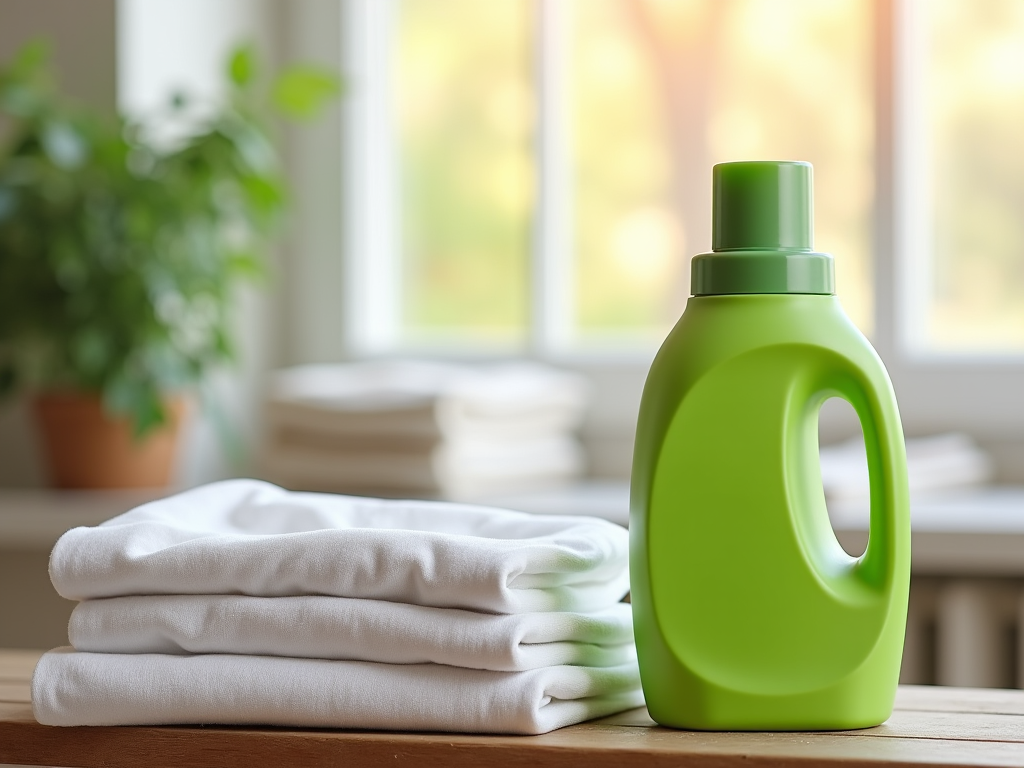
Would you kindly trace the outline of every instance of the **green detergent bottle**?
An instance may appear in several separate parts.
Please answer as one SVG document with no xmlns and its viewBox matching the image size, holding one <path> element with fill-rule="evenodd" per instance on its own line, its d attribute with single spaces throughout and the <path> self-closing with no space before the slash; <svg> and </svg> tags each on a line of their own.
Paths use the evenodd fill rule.
<svg viewBox="0 0 1024 768">
<path fill-rule="evenodd" d="M 643 687 L 651 717 L 665 726 L 706 730 L 807 730 L 865 728 L 885 721 L 892 712 L 903 647 L 909 586 L 910 538 L 905 446 L 893 388 L 878 355 L 845 314 L 834 294 L 833 257 L 812 251 L 811 165 L 797 162 L 747 162 L 716 165 L 713 174 L 713 250 L 692 260 L 692 298 L 652 364 L 640 408 L 631 487 L 631 583 L 635 633 Z M 869 540 L 863 556 L 851 557 L 838 544 L 828 519 L 820 477 L 817 427 L 820 405 L 832 395 L 848 400 L 859 416 L 865 440 L 870 478 Z"/>
</svg>

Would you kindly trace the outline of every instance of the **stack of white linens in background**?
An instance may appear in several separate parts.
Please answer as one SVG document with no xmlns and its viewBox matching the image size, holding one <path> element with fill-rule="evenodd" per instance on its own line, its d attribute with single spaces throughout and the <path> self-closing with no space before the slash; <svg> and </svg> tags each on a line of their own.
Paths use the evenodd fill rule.
<svg viewBox="0 0 1024 768">
<path fill-rule="evenodd" d="M 38 722 L 50 725 L 107 725 L 205 723 L 512 733 L 538 733 L 643 704 L 628 606 L 619 602 L 628 589 L 626 530 L 591 518 L 540 516 L 450 503 L 382 500 L 290 492 L 256 480 L 220 482 L 142 506 L 96 527 L 72 529 L 60 539 L 51 557 L 51 577 L 59 594 L 79 601 L 68 628 L 72 646 L 44 654 L 33 677 L 33 705 Z"/>
<path fill-rule="evenodd" d="M 948 433 L 939 435 L 905 439 L 909 491 L 916 497 L 924 494 L 980 485 L 990 480 L 993 473 L 993 461 L 968 435 L 961 433 Z M 870 496 L 868 469 L 863 438 L 859 436 L 845 442 L 820 449 L 820 466 L 826 498 L 836 501 L 866 501 Z"/>
<path fill-rule="evenodd" d="M 547 486 L 579 477 L 583 468 L 583 453 L 574 432 L 582 420 L 589 390 L 581 376 L 530 362 L 472 366 L 419 361 L 379 361 L 337 365 L 304 366 L 280 371 L 273 377 L 267 407 L 268 434 L 261 462 L 265 478 L 292 489 L 382 495 L 412 495 L 464 500 Z"/>
</svg>

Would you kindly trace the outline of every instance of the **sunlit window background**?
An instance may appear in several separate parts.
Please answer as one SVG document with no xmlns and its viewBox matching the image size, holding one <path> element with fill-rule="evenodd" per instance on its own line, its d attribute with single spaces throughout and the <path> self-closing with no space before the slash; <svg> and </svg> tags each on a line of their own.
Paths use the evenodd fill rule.
<svg viewBox="0 0 1024 768">
<path fill-rule="evenodd" d="M 400 145 L 402 236 L 402 336 L 410 342 L 455 335 L 471 341 L 510 344 L 523 340 L 526 331 L 528 263 L 534 183 L 532 149 L 534 115 L 530 61 L 531 3 L 520 0 L 403 0 L 400 4 L 395 56 L 395 109 Z"/>
<path fill-rule="evenodd" d="M 933 201 L 931 273 L 919 277 L 928 281 L 926 318 L 914 318 L 925 326 L 925 342 L 932 349 L 960 352 L 1024 352 L 1024 4 L 1018 0 L 933 0 L 920 6 L 927 42 L 926 91 Z"/>
<path fill-rule="evenodd" d="M 710 249 L 711 165 L 719 162 L 760 159 L 802 159 L 815 164 L 817 247 L 836 254 L 838 288 L 845 307 L 862 329 L 870 332 L 871 308 L 869 285 L 872 185 L 871 3 L 856 0 L 578 0 L 573 6 L 572 72 L 577 329 L 581 335 L 611 335 L 629 330 L 660 338 L 680 315 L 689 292 L 689 257 Z"/>
<path fill-rule="evenodd" d="M 873 334 L 872 220 L 874 183 L 873 3 L 855 0 L 569 0 L 561 5 L 559 80 L 565 84 L 565 124 L 570 234 L 563 257 L 570 275 L 565 303 L 570 341 L 591 348 L 623 342 L 656 345 L 681 312 L 689 292 L 689 257 L 710 247 L 710 167 L 717 162 L 753 159 L 805 159 L 815 166 L 816 247 L 835 254 L 838 295 L 856 324 Z M 442 338 L 522 347 L 529 335 L 532 227 L 536 220 L 537 182 L 534 142 L 547 116 L 539 107 L 536 87 L 537 3 L 530 0 L 401 0 L 398 4 L 394 92 L 401 161 L 402 251 L 402 343 Z M 984 352 L 1024 351 L 1024 101 L 1024 3 L 1019 0 L 936 0 L 916 4 L 927 53 L 921 88 L 931 197 L 927 214 L 931 247 L 920 269 L 925 301 L 913 303 L 912 336 L 933 351 Z"/>
</svg>

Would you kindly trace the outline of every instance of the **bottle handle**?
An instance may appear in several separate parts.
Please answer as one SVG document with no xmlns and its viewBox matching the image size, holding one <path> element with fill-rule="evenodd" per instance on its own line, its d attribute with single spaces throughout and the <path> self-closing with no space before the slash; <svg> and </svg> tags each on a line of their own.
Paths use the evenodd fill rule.
<svg viewBox="0 0 1024 768">
<path fill-rule="evenodd" d="M 868 542 L 864 553 L 854 567 L 858 580 L 876 588 L 884 588 L 893 577 L 902 563 L 909 561 L 909 499 L 905 447 L 900 419 L 891 385 L 880 363 L 875 371 L 869 373 L 848 362 L 832 381 L 831 389 L 852 405 L 859 419 L 864 437 L 870 488 L 870 504 Z"/>
</svg>

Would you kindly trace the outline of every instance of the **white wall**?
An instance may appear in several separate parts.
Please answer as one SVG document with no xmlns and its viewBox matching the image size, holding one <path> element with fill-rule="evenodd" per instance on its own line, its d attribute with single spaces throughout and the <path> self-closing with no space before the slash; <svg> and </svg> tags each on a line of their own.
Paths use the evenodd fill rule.
<svg viewBox="0 0 1024 768">
<path fill-rule="evenodd" d="M 275 277 L 280 292 L 277 312 L 275 358 L 280 365 L 314 362 L 332 362 L 344 358 L 344 317 L 342 297 L 342 110 L 350 98 L 347 93 L 314 122 L 287 128 L 286 150 L 292 201 L 283 251 Z M 337 0 L 291 0 L 281 25 L 282 58 L 314 63 L 339 71 L 341 64 L 341 3 Z M 344 87 L 349 93 L 354 84 L 347 82 Z"/>
</svg>

